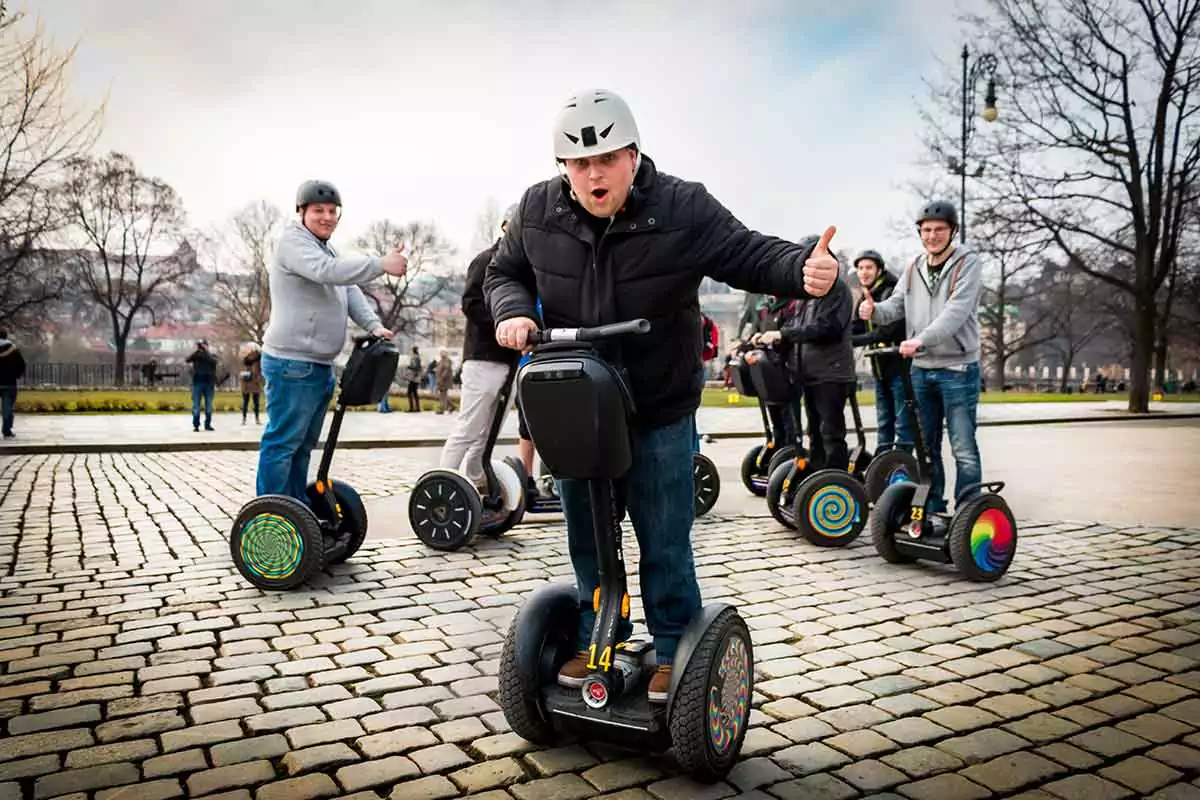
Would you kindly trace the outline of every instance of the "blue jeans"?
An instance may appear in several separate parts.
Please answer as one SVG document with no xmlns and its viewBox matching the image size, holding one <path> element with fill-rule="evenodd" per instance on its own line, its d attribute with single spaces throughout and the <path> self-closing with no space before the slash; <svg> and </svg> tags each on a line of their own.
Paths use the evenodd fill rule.
<svg viewBox="0 0 1200 800">
<path fill-rule="evenodd" d="M 264 353 L 261 366 L 265 381 L 268 421 L 261 437 L 257 478 L 257 494 L 284 494 L 306 502 L 305 495 L 311 451 L 318 441 L 327 409 L 335 388 L 335 378 L 332 366 L 299 360 L 277 358 Z"/>
<path fill-rule="evenodd" d="M 15 385 L 7 385 L 5 386 L 0 386 L 0 420 L 2 420 L 2 436 L 12 436 L 14 419 L 15 403 L 19 388 Z"/>
<path fill-rule="evenodd" d="M 894 447 L 911 453 L 914 444 L 913 419 L 906 405 L 902 377 L 895 375 L 877 380 L 875 386 L 877 433 L 876 452 L 882 452 Z"/>
<path fill-rule="evenodd" d="M 640 586 L 645 615 L 659 664 L 672 664 L 679 637 L 688 623 L 701 611 L 701 599 L 691 547 L 691 529 L 693 521 L 693 449 L 696 428 L 694 414 L 679 421 L 650 431 L 634 432 L 632 466 L 625 478 L 626 507 L 640 547 Z M 568 544 L 580 598 L 579 651 L 587 648 L 595 618 L 591 597 L 599 582 L 590 499 L 586 481 L 562 480 L 558 484 L 568 531 Z M 632 635 L 632 622 L 623 619 L 618 626 L 617 641 L 625 641 Z"/>
<path fill-rule="evenodd" d="M 974 362 L 961 371 L 942 369 L 925 369 L 912 365 L 911 373 L 923 429 L 932 460 L 932 482 L 929 509 L 934 512 L 948 510 L 945 498 L 945 476 L 942 458 L 942 424 L 944 418 L 956 467 L 955 504 L 977 493 L 978 489 L 960 497 L 964 486 L 982 481 L 981 460 L 976 440 L 977 412 L 980 388 L 980 371 L 978 362 Z"/>
<path fill-rule="evenodd" d="M 201 405 L 203 401 L 205 412 L 205 428 L 211 428 L 215 390 L 215 383 L 211 381 L 194 381 L 192 387 L 192 415 L 193 427 L 198 429 L 200 424 Z"/>
</svg>

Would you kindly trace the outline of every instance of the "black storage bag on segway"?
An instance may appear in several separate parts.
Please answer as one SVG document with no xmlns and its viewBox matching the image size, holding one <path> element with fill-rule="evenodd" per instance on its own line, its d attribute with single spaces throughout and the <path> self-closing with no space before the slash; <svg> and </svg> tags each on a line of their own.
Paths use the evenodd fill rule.
<svg viewBox="0 0 1200 800">
<path fill-rule="evenodd" d="M 758 393 L 753 381 L 750 364 L 746 360 L 746 353 L 740 352 L 733 356 L 730 362 L 731 377 L 736 391 L 741 395 L 748 398 L 758 398 Z"/>
<path fill-rule="evenodd" d="M 379 338 L 356 341 L 355 347 L 342 373 L 340 403 L 346 406 L 375 405 L 379 403 L 388 391 L 395 377 L 399 358 L 398 351 L 391 341 Z"/>
<path fill-rule="evenodd" d="M 632 397 L 618 369 L 594 352 L 577 350 L 561 352 L 549 349 L 535 352 L 528 363 L 521 369 L 518 380 L 520 402 L 530 431 L 543 461 L 552 474 L 558 478 L 612 480 L 622 477 L 632 467 L 632 438 L 629 421 L 634 412 Z M 580 420 L 587 420 L 591 424 L 581 425 Z"/>
<path fill-rule="evenodd" d="M 750 366 L 750 372 L 758 397 L 768 403 L 791 403 L 792 393 L 788 373 L 783 355 L 772 348 L 756 351 L 757 357 Z"/>
</svg>

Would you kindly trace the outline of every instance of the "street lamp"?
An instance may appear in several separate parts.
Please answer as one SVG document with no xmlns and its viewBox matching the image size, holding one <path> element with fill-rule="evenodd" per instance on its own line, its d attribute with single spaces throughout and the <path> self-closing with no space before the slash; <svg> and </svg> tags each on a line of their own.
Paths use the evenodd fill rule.
<svg viewBox="0 0 1200 800">
<path fill-rule="evenodd" d="M 973 65 L 968 66 L 969 56 L 968 47 L 964 45 L 961 53 L 962 67 L 962 106 L 961 153 L 959 162 L 951 161 L 950 172 L 960 176 L 960 215 L 959 224 L 960 242 L 965 243 L 966 223 L 966 206 L 967 148 L 970 135 L 974 130 L 973 120 L 975 89 L 980 76 L 986 74 L 988 79 L 984 101 L 985 105 L 980 115 L 988 123 L 994 122 L 998 116 L 995 91 L 995 74 L 998 64 L 996 57 L 990 53 L 984 53 L 978 57 Z M 983 175 L 983 165 L 978 165 L 973 174 L 974 178 Z"/>
</svg>

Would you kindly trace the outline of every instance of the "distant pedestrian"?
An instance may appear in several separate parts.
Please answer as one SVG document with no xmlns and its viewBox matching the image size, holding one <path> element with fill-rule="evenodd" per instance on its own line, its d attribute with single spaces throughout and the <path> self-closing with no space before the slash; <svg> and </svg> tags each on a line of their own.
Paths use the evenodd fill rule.
<svg viewBox="0 0 1200 800">
<path fill-rule="evenodd" d="M 3 438 L 8 439 L 14 438 L 13 426 L 14 422 L 15 404 L 18 391 L 18 384 L 25 372 L 26 364 L 23 355 L 13 342 L 8 339 L 7 331 L 0 329 L 0 416 Z"/>
<path fill-rule="evenodd" d="M 218 360 L 210 351 L 207 340 L 199 340 L 196 344 L 196 349 L 185 361 L 192 365 L 192 415 L 194 431 L 199 431 L 201 404 L 205 410 L 205 431 L 213 431 L 212 418 Z"/>
<path fill-rule="evenodd" d="M 242 423 L 246 426 L 249 407 L 252 400 L 253 406 L 253 411 L 256 424 L 260 424 L 260 399 L 263 388 L 263 377 L 261 369 L 261 351 L 257 344 L 252 343 L 248 346 L 242 361 L 243 366 L 240 376 L 240 381 L 242 396 Z"/>
</svg>

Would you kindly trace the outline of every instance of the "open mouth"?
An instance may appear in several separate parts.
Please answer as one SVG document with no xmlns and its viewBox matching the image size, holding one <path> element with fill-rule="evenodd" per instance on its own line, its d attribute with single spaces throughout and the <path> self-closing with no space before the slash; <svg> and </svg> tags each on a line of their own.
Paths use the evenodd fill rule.
<svg viewBox="0 0 1200 800">
<path fill-rule="evenodd" d="M 591 194 L 595 199 L 600 200 L 604 199 L 608 194 L 609 190 L 605 188 L 597 188 L 591 190 Z"/>
</svg>

